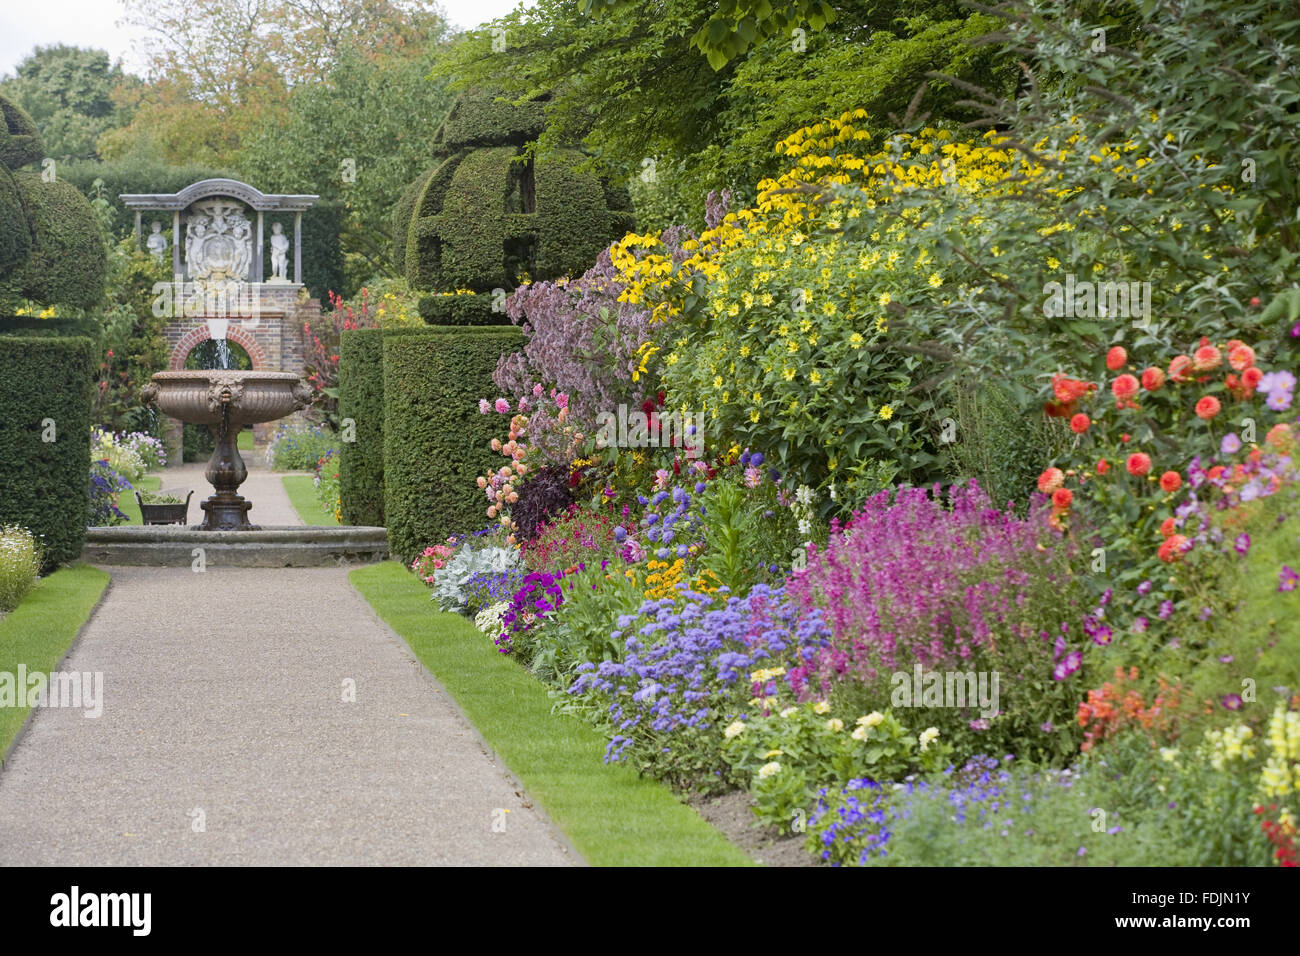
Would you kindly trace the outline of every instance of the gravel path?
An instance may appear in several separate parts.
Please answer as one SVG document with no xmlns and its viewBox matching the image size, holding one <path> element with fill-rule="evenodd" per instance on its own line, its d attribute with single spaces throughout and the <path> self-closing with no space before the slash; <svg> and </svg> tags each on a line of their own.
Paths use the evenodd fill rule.
<svg viewBox="0 0 1300 956">
<path fill-rule="evenodd" d="M 176 569 L 111 567 L 112 588 L 61 670 L 103 673 L 103 715 L 90 720 L 77 708 L 40 709 L 0 775 L 0 864 L 75 865 L 420 865 L 561 865 L 582 863 L 551 824 L 541 816 L 445 693 L 347 581 L 345 569 Z M 255 502 L 253 520 L 268 524 L 298 523 L 275 474 L 257 471 L 240 491 Z M 179 468 L 164 475 L 164 488 L 189 478 Z M 355 702 L 343 699 L 354 685 Z"/>
</svg>

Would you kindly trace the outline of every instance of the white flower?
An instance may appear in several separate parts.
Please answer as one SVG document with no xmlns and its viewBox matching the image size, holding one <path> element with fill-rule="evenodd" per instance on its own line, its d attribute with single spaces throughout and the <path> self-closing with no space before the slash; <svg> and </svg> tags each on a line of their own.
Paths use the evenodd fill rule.
<svg viewBox="0 0 1300 956">
<path fill-rule="evenodd" d="M 934 727 L 930 727 L 921 733 L 920 738 L 920 746 L 923 751 L 928 749 L 929 744 L 939 737 L 939 733 L 938 729 Z"/>
<path fill-rule="evenodd" d="M 807 506 L 812 504 L 816 498 L 816 493 L 812 488 L 806 485 L 800 485 L 796 491 L 795 496 L 797 501 L 801 504 Z"/>
<path fill-rule="evenodd" d="M 724 737 L 729 740 L 739 735 L 746 729 L 746 725 L 741 721 L 737 720 L 727 726 L 724 732 Z"/>
<path fill-rule="evenodd" d="M 805 518 L 800 518 L 798 522 L 798 530 L 801 535 L 808 535 L 811 531 L 811 524 L 809 520 Z"/>
<path fill-rule="evenodd" d="M 842 731 L 844 726 L 843 721 L 837 718 L 833 718 L 826 721 L 826 725 L 827 729 L 833 732 L 838 732 Z"/>
<path fill-rule="evenodd" d="M 1166 762 L 1174 762 L 1178 759 L 1179 753 L 1177 748 L 1160 747 L 1159 754 L 1162 760 Z"/>
<path fill-rule="evenodd" d="M 829 702 L 824 701 L 818 701 L 813 708 L 814 712 L 818 714 L 823 714 L 829 712 L 830 708 Z"/>
<path fill-rule="evenodd" d="M 780 772 L 782 768 L 779 763 L 774 761 L 766 764 L 760 769 L 758 775 L 759 779 L 766 779 Z"/>
<path fill-rule="evenodd" d="M 858 718 L 856 723 L 860 726 L 868 728 L 876 726 L 884 721 L 884 716 L 880 712 L 874 711 L 872 713 Z"/>
<path fill-rule="evenodd" d="M 859 724 L 851 734 L 852 738 L 859 741 L 865 741 L 867 738 L 868 728 Z"/>
<path fill-rule="evenodd" d="M 791 706 L 793 707 L 788 707 L 780 711 L 780 716 L 787 719 L 797 713 L 798 708 Z"/>
</svg>

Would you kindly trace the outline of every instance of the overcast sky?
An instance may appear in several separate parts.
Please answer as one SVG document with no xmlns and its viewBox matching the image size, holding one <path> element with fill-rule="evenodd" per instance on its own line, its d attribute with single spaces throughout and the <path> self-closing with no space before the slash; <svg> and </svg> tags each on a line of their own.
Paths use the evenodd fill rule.
<svg viewBox="0 0 1300 956">
<path fill-rule="evenodd" d="M 140 72 L 143 65 L 131 49 L 132 41 L 140 37 L 141 33 L 133 28 L 116 26 L 116 22 L 122 15 L 122 4 L 114 0 L 0 0 L 0 75 L 11 75 L 16 65 L 38 45 L 64 44 L 105 49 L 113 59 L 121 58 L 127 71 Z M 519 5 L 519 0 L 437 0 L 453 24 L 462 28 L 473 27 L 502 15 Z M 524 5 L 531 6 L 534 0 L 524 0 Z"/>
</svg>

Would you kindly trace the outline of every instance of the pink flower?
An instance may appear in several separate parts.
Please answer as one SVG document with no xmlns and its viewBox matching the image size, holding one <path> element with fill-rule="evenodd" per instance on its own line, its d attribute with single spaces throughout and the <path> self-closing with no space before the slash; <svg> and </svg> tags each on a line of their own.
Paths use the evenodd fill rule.
<svg viewBox="0 0 1300 956">
<path fill-rule="evenodd" d="M 556 404 L 561 409 L 567 409 L 568 401 L 569 396 L 565 393 L 562 392 L 555 395 Z"/>
<path fill-rule="evenodd" d="M 544 387 L 539 383 L 538 383 L 533 386 L 532 392 L 535 397 L 540 398 L 544 395 Z"/>
<path fill-rule="evenodd" d="M 507 414 L 510 410 L 510 406 L 508 401 L 502 397 L 495 400 L 495 410 L 501 414 Z"/>
<path fill-rule="evenodd" d="M 656 470 L 654 485 L 655 490 L 663 490 L 667 485 L 670 478 L 670 472 L 666 469 L 660 469 Z"/>
<path fill-rule="evenodd" d="M 485 399 L 479 399 L 479 410 L 480 414 L 487 414 L 491 407 L 490 403 Z"/>
<path fill-rule="evenodd" d="M 757 467 L 751 466 L 745 469 L 744 476 L 744 482 L 747 487 L 754 488 L 761 484 L 762 480 L 762 476 L 760 471 Z"/>
</svg>

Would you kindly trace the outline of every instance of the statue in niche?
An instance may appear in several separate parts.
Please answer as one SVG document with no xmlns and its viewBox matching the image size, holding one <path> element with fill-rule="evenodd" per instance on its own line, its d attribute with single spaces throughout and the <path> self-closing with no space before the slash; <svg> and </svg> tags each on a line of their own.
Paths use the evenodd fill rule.
<svg viewBox="0 0 1300 956">
<path fill-rule="evenodd" d="M 287 255 L 290 244 L 288 237 L 284 235 L 281 223 L 275 221 L 272 225 L 271 248 L 272 282 L 287 282 Z"/>
<path fill-rule="evenodd" d="M 168 246 L 167 238 L 162 232 L 162 223 L 155 219 L 151 225 L 151 232 L 146 241 L 147 250 L 154 258 L 160 260 L 165 257 Z"/>
</svg>

